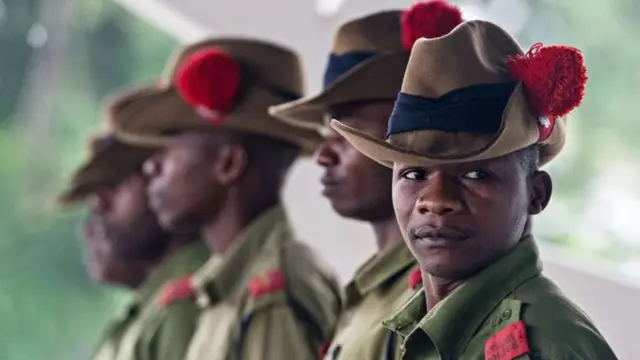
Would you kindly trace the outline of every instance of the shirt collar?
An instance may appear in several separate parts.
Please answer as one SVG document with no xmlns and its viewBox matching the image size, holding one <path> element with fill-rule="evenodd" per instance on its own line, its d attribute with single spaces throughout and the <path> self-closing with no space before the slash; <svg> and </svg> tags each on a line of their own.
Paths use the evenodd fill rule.
<svg viewBox="0 0 640 360">
<path fill-rule="evenodd" d="M 228 294 L 234 293 L 240 285 L 244 284 L 250 267 L 253 262 L 261 253 L 267 243 L 284 241 L 289 236 L 282 236 L 283 232 L 289 234 L 290 230 L 285 212 L 281 205 L 276 205 L 263 213 L 246 227 L 243 231 L 233 242 L 232 246 L 223 254 L 214 254 L 204 266 L 195 273 L 193 282 L 200 296 L 206 297 L 205 302 L 210 302 L 212 298 L 219 299 Z"/>
<path fill-rule="evenodd" d="M 493 263 L 466 281 L 427 314 L 424 290 L 415 295 L 395 314 L 383 323 L 388 328 L 399 333 L 405 337 L 416 331 L 420 330 L 427 334 L 435 344 L 439 351 L 450 352 L 464 348 L 487 315 L 511 292 L 519 285 L 525 281 L 540 274 L 542 270 L 542 264 L 539 257 L 539 251 L 532 236 L 526 236 L 507 255 Z"/>
<path fill-rule="evenodd" d="M 194 241 L 173 252 L 163 261 L 159 265 L 148 277 L 134 294 L 133 302 L 133 306 L 136 307 L 147 302 L 152 299 L 164 284 L 171 279 L 194 272 L 204 264 L 209 257 L 209 250 L 203 242 L 199 241 Z"/>
<path fill-rule="evenodd" d="M 386 251 L 382 253 L 377 254 L 372 257 L 356 271 L 354 278 L 346 287 L 346 300 L 347 306 L 357 302 L 372 291 L 383 285 L 416 264 L 416 260 L 404 242 L 399 242 Z"/>
</svg>

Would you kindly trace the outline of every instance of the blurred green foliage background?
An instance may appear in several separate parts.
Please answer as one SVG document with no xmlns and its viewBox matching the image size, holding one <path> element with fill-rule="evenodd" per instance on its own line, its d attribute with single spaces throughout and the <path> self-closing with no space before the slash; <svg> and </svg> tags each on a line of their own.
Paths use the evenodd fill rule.
<svg viewBox="0 0 640 360">
<path fill-rule="evenodd" d="M 57 359 L 79 360 L 88 358 L 105 324 L 123 297 L 123 293 L 92 284 L 85 274 L 76 229 L 83 216 L 83 209 L 62 213 L 55 210 L 52 200 L 84 155 L 84 138 L 99 126 L 101 101 L 105 95 L 130 84 L 154 79 L 160 72 L 169 53 L 178 45 L 175 40 L 137 19 L 118 6 L 106 0 L 46 0 L 49 9 L 59 9 L 55 15 L 43 10 L 44 0 L 0 0 L 0 234 L 0 357 L 4 360 Z M 640 206 L 640 187 L 626 184 L 640 175 L 638 138 L 640 123 L 636 118 L 640 108 L 640 67 L 637 60 L 640 56 L 640 3 L 636 0 L 585 1 L 531 0 L 535 14 L 518 37 L 527 46 L 537 41 L 573 44 L 583 50 L 590 70 L 590 81 L 585 105 L 571 118 L 571 143 L 551 169 L 555 182 L 553 211 L 543 216 L 535 227 L 542 238 L 608 261 L 623 263 L 640 258 L 640 236 L 613 230 L 606 226 L 616 214 L 605 210 L 593 212 L 602 189 L 621 191 L 625 205 L 613 205 L 614 210 L 632 212 L 636 219 Z M 45 66 L 43 75 L 54 75 L 48 81 L 29 78 L 50 61 L 60 61 L 59 74 Z M 42 41 L 56 41 L 65 46 L 61 53 L 42 51 Z M 43 35 L 41 23 L 52 20 L 56 27 Z"/>
<path fill-rule="evenodd" d="M 85 137 L 99 126 L 101 102 L 105 95 L 133 83 L 153 80 L 161 71 L 168 55 L 178 45 L 175 40 L 134 17 L 118 6 L 108 1 L 69 1 L 46 0 L 65 4 L 72 13 L 66 33 L 67 49 L 59 75 L 54 84 L 52 113 L 39 115 L 37 109 L 24 110 L 20 101 L 27 97 L 28 74 L 43 61 L 50 61 L 52 54 L 42 52 L 33 36 L 34 29 L 41 23 L 40 8 L 44 0 L 13 0 L 4 3 L 4 15 L 0 21 L 0 170 L 0 231 L 3 235 L 0 241 L 0 326 L 0 360 L 58 359 L 63 360 L 87 359 L 123 294 L 91 283 L 85 272 L 76 230 L 84 215 L 82 209 L 63 213 L 56 211 L 52 200 L 85 155 Z M 35 111 L 38 121 L 26 121 L 20 116 L 27 111 L 31 115 Z M 26 107 L 37 107 L 41 100 L 36 98 Z M 51 41 L 55 34 L 48 34 Z"/>
</svg>

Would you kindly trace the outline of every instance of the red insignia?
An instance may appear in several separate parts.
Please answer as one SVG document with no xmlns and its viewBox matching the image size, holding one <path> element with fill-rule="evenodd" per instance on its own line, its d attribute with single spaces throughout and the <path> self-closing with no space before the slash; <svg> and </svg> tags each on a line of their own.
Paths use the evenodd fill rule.
<svg viewBox="0 0 640 360">
<path fill-rule="evenodd" d="M 511 360 L 525 354 L 529 353 L 530 349 L 526 336 L 526 331 L 524 321 L 519 321 L 509 325 L 491 337 L 485 345 L 485 360 Z"/>
<path fill-rule="evenodd" d="M 330 347 L 331 343 L 330 341 L 325 341 L 327 342 L 322 343 L 319 350 L 321 357 L 325 357 Z"/>
<path fill-rule="evenodd" d="M 446 35 L 463 21 L 461 12 L 459 8 L 442 0 L 430 0 L 415 4 L 410 8 L 402 12 L 401 17 L 402 38 L 403 46 L 406 50 L 411 50 L 415 42 L 421 38 L 436 38 Z"/>
<path fill-rule="evenodd" d="M 212 47 L 203 49 L 192 54 L 182 62 L 176 73 L 176 87 L 182 98 L 188 103 L 203 117 L 218 125 L 224 121 L 224 116 L 232 110 L 235 98 L 239 88 L 241 79 L 240 68 L 236 61 L 222 49 L 217 47 Z"/>
<path fill-rule="evenodd" d="M 259 297 L 267 294 L 279 292 L 285 290 L 285 278 L 283 273 L 278 269 L 274 269 L 266 272 L 265 274 L 256 276 L 249 281 L 248 288 L 249 292 L 252 297 Z"/>
<path fill-rule="evenodd" d="M 421 269 L 417 268 L 409 274 L 408 279 L 409 277 L 409 284 L 411 289 L 417 289 L 422 283 L 422 276 Z"/>
<path fill-rule="evenodd" d="M 539 137 L 539 142 L 544 141 L 551 135 L 556 119 L 561 118 L 580 105 L 584 97 L 587 79 L 587 71 L 582 53 L 574 47 L 559 45 L 544 46 L 538 42 L 524 55 L 513 56 L 507 59 L 507 64 L 511 76 L 523 83 L 530 109 L 538 119 Z"/>
<path fill-rule="evenodd" d="M 181 277 L 173 280 L 165 284 L 161 290 L 157 298 L 157 302 L 160 307 L 166 307 L 173 302 L 191 297 L 195 291 L 192 280 L 192 275 Z"/>
</svg>

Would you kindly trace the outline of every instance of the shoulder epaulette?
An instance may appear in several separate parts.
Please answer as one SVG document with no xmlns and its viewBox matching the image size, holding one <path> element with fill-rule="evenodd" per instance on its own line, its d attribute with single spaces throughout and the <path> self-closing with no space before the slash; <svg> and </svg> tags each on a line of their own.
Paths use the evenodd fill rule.
<svg viewBox="0 0 640 360">
<path fill-rule="evenodd" d="M 322 343 L 320 347 L 319 352 L 321 356 L 321 358 L 324 358 L 326 355 L 330 347 L 331 343 L 331 341 L 327 341 L 323 343 Z"/>
<path fill-rule="evenodd" d="M 487 340 L 485 347 L 485 359 L 508 360 L 517 358 L 522 355 L 529 353 L 530 350 L 526 335 L 526 329 L 523 320 L 510 324 Z"/>
<path fill-rule="evenodd" d="M 410 288 L 415 290 L 416 289 L 422 284 L 422 275 L 421 270 L 422 269 L 418 268 L 414 270 L 409 274 L 409 282 Z"/>
<path fill-rule="evenodd" d="M 192 279 L 192 275 L 189 275 L 180 277 L 167 282 L 162 288 L 157 298 L 157 302 L 160 307 L 166 307 L 176 301 L 191 297 L 195 292 L 195 288 Z"/>
<path fill-rule="evenodd" d="M 280 269 L 272 269 L 262 274 L 254 276 L 249 282 L 248 289 L 250 296 L 255 298 L 269 294 L 281 292 L 285 290 L 285 277 L 283 273 Z"/>
</svg>

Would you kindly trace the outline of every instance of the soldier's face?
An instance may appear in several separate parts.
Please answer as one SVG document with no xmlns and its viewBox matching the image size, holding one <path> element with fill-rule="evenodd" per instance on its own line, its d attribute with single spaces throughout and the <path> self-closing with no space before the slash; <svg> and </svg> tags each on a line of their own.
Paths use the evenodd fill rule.
<svg viewBox="0 0 640 360">
<path fill-rule="evenodd" d="M 108 274 L 113 272 L 115 267 L 122 268 L 124 264 L 151 261 L 162 256 L 167 245 L 166 233 L 162 232 L 152 212 L 148 209 L 145 191 L 146 184 L 144 179 L 140 173 L 134 173 L 117 185 L 100 187 L 91 196 L 91 213 L 85 225 L 84 236 L 89 267 L 94 277 L 100 280 L 110 281 Z"/>
<path fill-rule="evenodd" d="M 329 199 L 334 210 L 342 216 L 364 221 L 373 222 L 386 220 L 393 215 L 391 196 L 391 170 L 371 160 L 360 153 L 336 132 L 327 126 L 323 143 L 316 152 L 316 160 L 325 170 L 321 180 L 323 187 L 323 195 Z M 388 118 L 393 107 L 393 103 L 385 102 L 370 102 L 368 103 L 346 104 L 332 109 L 330 116 L 373 136 L 383 138 L 386 132 Z"/>
<path fill-rule="evenodd" d="M 509 251 L 528 230 L 528 217 L 543 210 L 550 195 L 550 181 L 546 173 L 540 172 L 529 175 L 513 154 L 485 161 L 424 167 L 396 164 L 393 173 L 393 202 L 397 219 L 407 244 L 425 271 L 435 277 L 452 280 L 463 279 L 486 266 Z"/>
<path fill-rule="evenodd" d="M 217 213 L 220 207 L 222 190 L 213 173 L 213 164 L 216 160 L 211 152 L 206 151 L 201 138 L 195 136 L 183 135 L 171 143 L 165 150 L 148 160 L 144 166 L 144 171 L 149 181 L 147 191 L 151 208 L 157 215 L 162 226 L 173 231 L 196 231 Z"/>
</svg>

